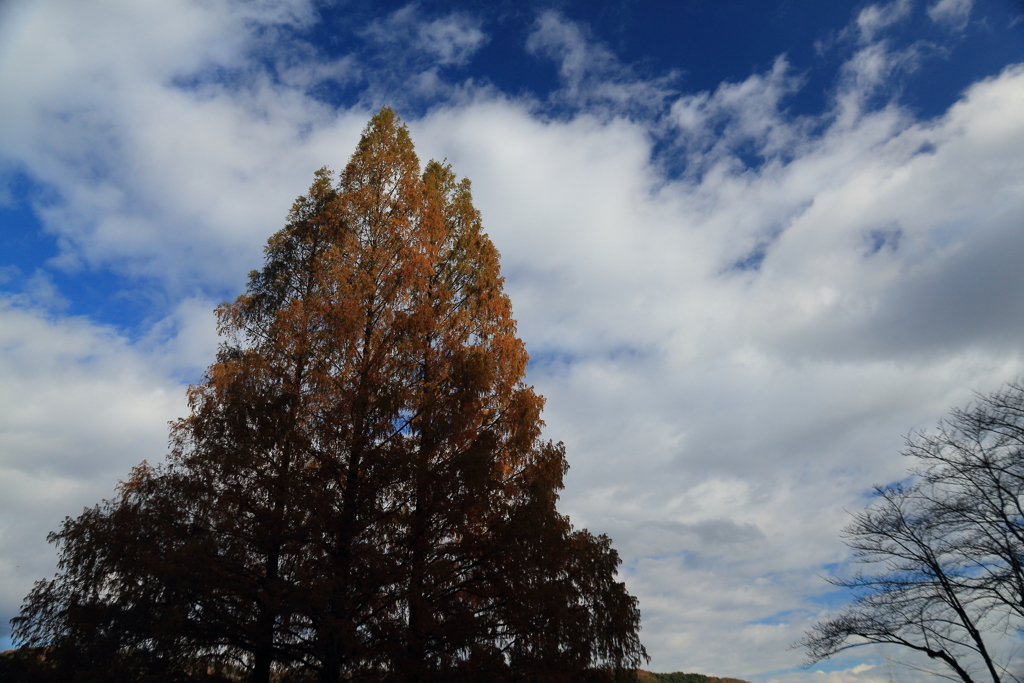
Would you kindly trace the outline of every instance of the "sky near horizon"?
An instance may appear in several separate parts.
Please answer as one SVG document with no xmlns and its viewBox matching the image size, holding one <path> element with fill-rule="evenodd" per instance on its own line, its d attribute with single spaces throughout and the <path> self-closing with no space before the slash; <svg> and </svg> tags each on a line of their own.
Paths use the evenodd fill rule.
<svg viewBox="0 0 1024 683">
<path fill-rule="evenodd" d="M 421 161 L 444 158 L 473 183 L 475 203 L 499 252 L 520 332 L 532 357 L 527 379 L 547 398 L 545 437 L 566 442 L 570 470 L 560 507 L 576 525 L 610 535 L 624 562 L 620 573 L 640 604 L 651 669 L 738 677 L 761 683 L 875 683 L 889 680 L 882 650 L 861 649 L 806 671 L 791 645 L 812 623 L 848 600 L 822 579 L 848 566 L 839 531 L 868 500 L 872 485 L 904 479 L 903 437 L 1024 373 L 1024 4 L 1018 0 L 898 0 L 878 2 L 775 0 L 396 2 L 357 0 L 0 0 L 0 646 L 10 643 L 8 622 L 34 581 L 53 574 L 56 554 L 44 539 L 61 521 L 108 496 L 133 465 L 165 454 L 168 422 L 185 413 L 184 390 L 213 361 L 217 343 L 212 308 L 242 292 L 247 272 L 262 265 L 262 247 L 322 165 L 342 170 L 371 114 L 389 104 L 408 124 Z M 895 675 L 903 683 L 916 680 L 915 660 L 899 660 Z"/>
</svg>

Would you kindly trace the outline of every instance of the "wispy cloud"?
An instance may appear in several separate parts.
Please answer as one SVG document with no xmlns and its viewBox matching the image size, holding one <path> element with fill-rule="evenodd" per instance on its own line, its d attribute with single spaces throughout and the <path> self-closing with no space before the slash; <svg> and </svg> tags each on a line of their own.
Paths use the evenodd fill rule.
<svg viewBox="0 0 1024 683">
<path fill-rule="evenodd" d="M 887 4 L 871 4 L 861 10 L 856 19 L 855 23 L 861 41 L 868 43 L 875 41 L 881 31 L 909 17 L 912 9 L 912 0 L 893 0 Z"/>
<path fill-rule="evenodd" d="M 423 18 L 416 4 L 410 4 L 394 12 L 384 19 L 373 22 L 364 30 L 364 34 L 379 43 L 389 46 L 393 56 L 395 46 L 399 52 L 410 48 L 422 52 L 442 66 L 465 64 L 487 41 L 487 37 L 481 29 L 480 22 L 467 15 L 455 13 L 433 20 Z"/>
<path fill-rule="evenodd" d="M 540 13 L 526 43 L 526 49 L 533 55 L 556 61 L 563 87 L 556 93 L 556 101 L 577 108 L 601 109 L 614 114 L 641 112 L 648 114 L 660 110 L 673 93 L 672 86 L 677 74 L 669 74 L 655 78 L 642 78 L 631 66 L 624 64 L 606 47 L 588 36 L 586 28 L 567 19 L 559 13 L 550 10 Z"/>
<path fill-rule="evenodd" d="M 411 3 L 378 20 L 373 21 L 361 31 L 361 35 L 374 46 L 374 50 L 359 57 L 365 64 L 365 72 L 369 86 L 367 94 L 369 99 L 382 99 L 394 106 L 415 103 L 418 107 L 421 103 L 456 96 L 459 90 L 458 81 L 451 81 L 446 76 L 447 72 L 466 65 L 488 41 L 480 21 L 466 14 L 455 12 L 436 18 L 425 15 L 416 3 Z"/>
<path fill-rule="evenodd" d="M 670 118 L 678 129 L 678 142 L 688 153 L 690 172 L 706 170 L 709 164 L 720 163 L 725 157 L 742 164 L 734 152 L 747 146 L 761 161 L 778 158 L 782 154 L 791 155 L 811 133 L 807 128 L 811 121 L 790 116 L 785 110 L 785 99 L 799 90 L 803 79 L 791 72 L 786 58 L 782 55 L 776 59 L 771 72 L 754 75 L 739 83 L 723 83 L 714 91 L 681 96 L 672 104 Z"/>
<path fill-rule="evenodd" d="M 940 0 L 927 8 L 927 13 L 930 19 L 937 23 L 944 24 L 954 30 L 960 31 L 967 27 L 973 5 L 973 0 Z"/>
</svg>

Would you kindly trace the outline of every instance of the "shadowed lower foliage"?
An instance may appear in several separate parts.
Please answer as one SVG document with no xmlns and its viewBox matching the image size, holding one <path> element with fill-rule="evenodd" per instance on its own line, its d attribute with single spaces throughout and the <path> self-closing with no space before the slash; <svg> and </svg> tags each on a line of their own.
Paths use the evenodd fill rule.
<svg viewBox="0 0 1024 683">
<path fill-rule="evenodd" d="M 639 609 L 615 575 L 619 559 L 607 538 L 576 529 L 555 508 L 567 467 L 563 447 L 540 439 L 543 399 L 523 383 L 528 357 L 516 329 L 494 247 L 483 231 L 467 180 L 458 181 L 448 166 L 431 161 L 422 173 L 406 129 L 388 108 L 372 119 L 340 179 L 323 168 L 292 208 L 286 227 L 268 240 L 264 269 L 251 273 L 246 293 L 216 311 L 223 343 L 203 382 L 188 389 L 190 415 L 171 426 L 172 450 L 165 465 L 136 467 L 114 498 L 84 512 L 49 537 L 60 548 L 59 573 L 35 585 L 14 625 L 15 637 L 25 646 L 46 648 L 43 662 L 67 681 L 387 681 L 546 682 L 631 680 L 646 654 L 638 640 Z"/>
</svg>

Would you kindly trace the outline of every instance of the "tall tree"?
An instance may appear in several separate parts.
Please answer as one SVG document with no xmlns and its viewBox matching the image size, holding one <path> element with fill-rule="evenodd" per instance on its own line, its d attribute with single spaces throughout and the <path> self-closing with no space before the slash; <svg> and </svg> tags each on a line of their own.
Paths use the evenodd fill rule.
<svg viewBox="0 0 1024 683">
<path fill-rule="evenodd" d="M 496 249 L 485 234 L 466 179 L 459 181 L 449 166 L 431 161 L 422 174 L 406 127 L 386 108 L 372 119 L 337 185 L 325 168 L 293 206 L 286 227 L 268 241 L 264 269 L 251 273 L 246 293 L 216 311 L 224 343 L 203 381 L 189 390 L 190 415 L 172 426 L 172 451 L 165 466 L 136 468 L 115 499 L 68 520 L 51 538 L 61 550 L 59 575 L 35 586 L 14 626 L 21 643 L 54 647 L 54 660 L 74 660 L 76 672 L 100 671 L 110 661 L 133 676 L 189 679 L 241 666 L 256 683 L 271 681 L 273 673 L 324 680 L 469 681 L 629 680 L 646 654 L 638 639 L 639 609 L 615 575 L 619 560 L 608 539 L 577 530 L 555 508 L 567 466 L 562 446 L 541 440 L 543 399 L 523 382 L 528 359 L 503 288 Z"/>
</svg>

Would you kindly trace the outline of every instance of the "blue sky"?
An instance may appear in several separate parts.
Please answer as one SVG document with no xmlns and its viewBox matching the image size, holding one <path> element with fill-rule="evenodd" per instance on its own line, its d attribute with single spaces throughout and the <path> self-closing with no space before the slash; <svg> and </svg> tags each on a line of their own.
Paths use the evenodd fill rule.
<svg viewBox="0 0 1024 683">
<path fill-rule="evenodd" d="M 839 531 L 873 484 L 903 479 L 902 437 L 1023 372 L 1024 304 L 1024 3 L 1008 0 L 569 2 L 376 2 L 132 0 L 5 0 L 0 15 L 0 623 L 12 617 L 34 580 L 52 573 L 55 557 L 44 536 L 64 518 L 107 496 L 134 463 L 163 457 L 167 422 L 184 413 L 184 389 L 212 361 L 217 342 L 211 310 L 241 291 L 247 271 L 260 266 L 262 246 L 320 166 L 343 167 L 370 115 L 387 103 L 407 121 L 422 161 L 444 157 L 473 182 L 475 201 L 500 252 L 520 331 L 532 355 L 529 379 L 548 399 L 546 436 L 566 442 L 571 469 L 562 503 L 576 524 L 611 535 L 625 562 L 623 576 L 640 600 L 652 669 L 693 671 L 763 681 L 888 681 L 882 652 L 856 652 L 813 673 L 797 668 L 802 655 L 787 648 L 809 624 L 843 601 L 820 577 L 846 566 Z"/>
</svg>

